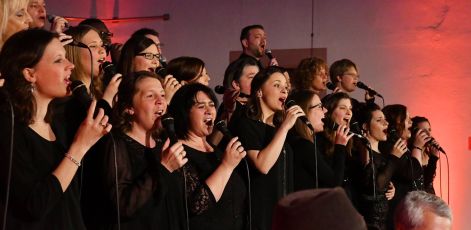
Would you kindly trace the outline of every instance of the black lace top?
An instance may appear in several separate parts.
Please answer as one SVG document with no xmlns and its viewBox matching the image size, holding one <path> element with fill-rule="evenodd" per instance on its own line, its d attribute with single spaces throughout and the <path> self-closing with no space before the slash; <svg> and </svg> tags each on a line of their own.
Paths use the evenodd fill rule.
<svg viewBox="0 0 471 230">
<path fill-rule="evenodd" d="M 232 174 L 228 182 L 220 199 L 217 203 L 210 189 L 204 181 L 215 171 L 215 169 L 219 166 L 223 153 L 215 148 L 215 152 L 203 152 L 184 145 L 185 150 L 187 153 L 188 163 L 183 167 L 186 181 L 186 191 L 187 203 L 190 219 L 190 229 L 214 230 L 219 229 L 246 229 L 247 220 L 246 211 L 247 210 L 246 187 L 240 175 L 235 170 Z"/>
</svg>

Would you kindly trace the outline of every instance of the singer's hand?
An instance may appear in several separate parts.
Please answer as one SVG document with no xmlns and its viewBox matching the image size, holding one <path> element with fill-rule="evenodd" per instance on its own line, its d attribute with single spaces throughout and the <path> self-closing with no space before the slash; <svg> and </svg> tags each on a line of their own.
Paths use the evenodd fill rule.
<svg viewBox="0 0 471 230">
<path fill-rule="evenodd" d="M 350 135 L 348 134 L 350 130 L 348 126 L 344 125 L 340 125 L 337 130 L 335 134 L 335 144 L 338 144 L 346 146 L 346 145 L 350 139 L 351 139 L 354 134 L 352 132 Z"/>
<path fill-rule="evenodd" d="M 170 104 L 170 102 L 173 96 L 178 89 L 181 88 L 182 85 L 178 82 L 178 80 L 171 75 L 167 75 L 164 79 L 164 83 L 165 97 L 168 104 Z"/>
<path fill-rule="evenodd" d="M 239 91 L 235 89 L 231 88 L 227 89 L 226 89 L 223 96 L 223 102 L 225 111 L 229 113 L 233 113 L 235 111 L 236 107 L 236 101 L 239 95 Z"/>
<path fill-rule="evenodd" d="M 55 32 L 59 34 L 64 32 L 67 27 L 68 23 L 68 22 L 65 18 L 58 16 L 57 15 L 54 19 L 54 20 L 51 25 L 51 32 Z"/>
<path fill-rule="evenodd" d="M 100 108 L 98 114 L 94 119 L 93 116 L 96 105 L 96 100 L 93 100 L 88 110 L 87 116 L 78 129 L 74 138 L 72 145 L 80 150 L 79 152 L 85 154 L 101 137 L 111 131 L 112 125 L 108 123 L 108 116 L 104 115 L 104 110 Z"/>
<path fill-rule="evenodd" d="M 170 143 L 171 142 L 168 138 L 164 144 L 161 155 L 161 164 L 170 172 L 172 172 L 180 168 L 185 164 L 187 163 L 188 159 L 189 158 L 185 158 L 186 154 L 183 147 L 182 142 L 179 141 L 169 147 Z"/>
<path fill-rule="evenodd" d="M 405 141 L 400 138 L 399 138 L 394 145 L 391 154 L 399 158 L 407 151 L 407 145 Z"/>
<path fill-rule="evenodd" d="M 371 95 L 368 90 L 365 92 L 365 101 L 370 101 L 368 100 L 374 99 L 374 95 Z"/>
<path fill-rule="evenodd" d="M 385 195 L 387 199 L 387 200 L 391 200 L 394 197 L 395 193 L 395 188 L 392 182 L 390 182 L 388 188 L 388 189 L 385 194 Z"/>
<path fill-rule="evenodd" d="M 247 154 L 242 145 L 241 142 L 238 141 L 238 137 L 233 137 L 230 141 L 227 146 L 221 164 L 233 170 L 246 155 Z"/>
<path fill-rule="evenodd" d="M 113 100 L 118 91 L 119 86 L 122 80 L 122 76 L 120 73 L 116 73 L 111 79 L 107 87 L 106 88 L 102 98 L 103 99 L 108 102 L 108 103 L 112 108 L 113 104 Z"/>
<path fill-rule="evenodd" d="M 272 66 L 279 66 L 279 64 L 276 58 L 272 58 L 270 61 L 269 65 Z"/>
<path fill-rule="evenodd" d="M 59 40 L 63 46 L 64 46 L 72 42 L 73 42 L 73 40 L 72 36 L 64 34 L 65 33 L 59 33 Z"/>
<path fill-rule="evenodd" d="M 420 130 L 416 133 L 413 145 L 415 146 L 423 149 L 426 143 L 431 139 L 427 132 L 422 129 L 418 129 Z"/>
<path fill-rule="evenodd" d="M 429 144 L 425 146 L 425 152 L 429 155 L 433 155 L 438 158 L 440 157 L 440 153 L 439 150 L 432 145 L 430 144 Z M 432 143 L 434 143 L 437 145 L 439 144 L 435 141 L 437 140 L 432 140 Z"/>
<path fill-rule="evenodd" d="M 4 87 L 3 86 L 5 82 L 5 79 L 0 79 L 0 87 Z"/>
<path fill-rule="evenodd" d="M 280 128 L 284 128 L 287 131 L 293 127 L 298 117 L 299 118 L 301 116 L 305 116 L 305 114 L 303 110 L 297 105 L 295 105 L 286 110 L 284 119 L 282 123 Z"/>
</svg>

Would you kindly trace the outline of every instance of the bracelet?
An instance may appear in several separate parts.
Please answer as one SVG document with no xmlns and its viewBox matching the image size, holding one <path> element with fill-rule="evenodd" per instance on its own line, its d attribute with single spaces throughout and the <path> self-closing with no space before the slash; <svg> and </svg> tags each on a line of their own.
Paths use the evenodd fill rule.
<svg viewBox="0 0 471 230">
<path fill-rule="evenodd" d="M 421 151 L 423 151 L 423 149 L 419 147 L 415 146 L 412 147 L 418 149 Z"/>
<path fill-rule="evenodd" d="M 66 153 L 65 157 L 71 161 L 76 165 L 79 167 L 81 166 L 81 163 L 75 159 L 68 153 Z"/>
</svg>

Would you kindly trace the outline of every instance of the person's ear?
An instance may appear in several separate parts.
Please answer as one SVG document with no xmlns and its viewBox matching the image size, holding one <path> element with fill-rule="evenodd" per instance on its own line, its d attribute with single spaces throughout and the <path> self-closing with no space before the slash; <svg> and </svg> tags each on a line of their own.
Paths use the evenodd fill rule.
<svg viewBox="0 0 471 230">
<path fill-rule="evenodd" d="M 30 68 L 24 68 L 22 72 L 24 77 L 26 80 L 27 81 L 31 83 L 35 83 L 37 79 L 34 73 L 34 69 Z"/>
<path fill-rule="evenodd" d="M 234 80 L 231 82 L 232 87 L 238 91 L 240 91 L 240 85 L 238 81 Z"/>
</svg>

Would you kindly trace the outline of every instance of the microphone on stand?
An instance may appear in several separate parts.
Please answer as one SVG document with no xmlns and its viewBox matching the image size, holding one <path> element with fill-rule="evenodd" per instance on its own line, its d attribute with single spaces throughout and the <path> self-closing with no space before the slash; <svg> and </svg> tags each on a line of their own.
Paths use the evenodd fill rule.
<svg viewBox="0 0 471 230">
<path fill-rule="evenodd" d="M 368 91 L 368 93 L 372 95 L 373 96 L 377 95 L 379 97 L 383 98 L 383 96 L 363 83 L 364 82 L 358 81 L 356 85 L 358 88 Z"/>
</svg>

